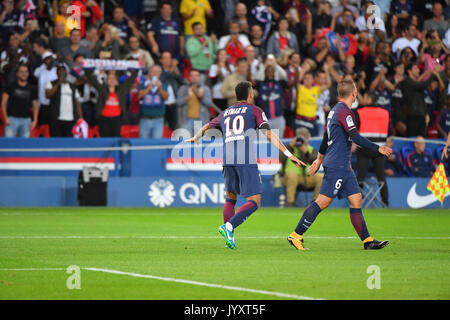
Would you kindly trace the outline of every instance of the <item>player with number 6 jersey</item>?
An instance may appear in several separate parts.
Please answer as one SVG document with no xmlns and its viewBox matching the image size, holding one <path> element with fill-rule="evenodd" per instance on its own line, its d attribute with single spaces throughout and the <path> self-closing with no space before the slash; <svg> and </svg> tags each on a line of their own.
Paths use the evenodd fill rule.
<svg viewBox="0 0 450 320">
<path fill-rule="evenodd" d="M 258 170 L 255 148 L 256 130 L 261 130 L 272 144 L 293 161 L 296 166 L 306 166 L 303 162 L 290 153 L 275 133 L 271 130 L 264 112 L 258 107 L 253 104 L 254 98 L 252 84 L 246 81 L 238 84 L 235 89 L 236 97 L 238 102 L 225 110 L 209 123 L 204 126 L 193 138 L 186 140 L 190 142 L 197 142 L 208 130 L 216 128 L 222 130 L 223 140 L 223 174 L 225 182 L 226 199 L 223 211 L 224 224 L 219 227 L 219 232 L 225 239 L 228 248 L 235 249 L 234 229 L 244 222 L 249 216 L 259 208 L 261 203 L 262 185 L 261 176 Z M 235 214 L 235 206 L 238 194 L 247 199 Z"/>
<path fill-rule="evenodd" d="M 390 242 L 374 240 L 369 233 L 362 212 L 362 197 L 356 177 L 351 167 L 351 147 L 353 142 L 362 147 L 377 151 L 383 155 L 388 156 L 392 153 L 392 149 L 384 146 L 380 147 L 359 135 L 354 119 L 353 113 L 350 108 L 357 96 L 357 88 L 352 80 L 343 80 L 338 85 L 338 102 L 329 113 L 327 120 L 326 128 L 317 158 L 307 171 L 313 176 L 319 169 L 322 164 L 325 172 L 319 196 L 305 210 L 294 232 L 289 235 L 287 240 L 298 250 L 305 250 L 303 242 L 303 235 L 310 227 L 320 212 L 329 206 L 335 197 L 348 199 L 350 206 L 350 219 L 362 242 L 364 249 L 381 249 Z"/>
</svg>

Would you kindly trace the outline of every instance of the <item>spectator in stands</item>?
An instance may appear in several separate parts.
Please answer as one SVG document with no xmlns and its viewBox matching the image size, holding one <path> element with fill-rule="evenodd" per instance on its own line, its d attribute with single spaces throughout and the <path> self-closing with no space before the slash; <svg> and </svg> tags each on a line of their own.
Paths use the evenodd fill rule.
<svg viewBox="0 0 450 320">
<path fill-rule="evenodd" d="M 232 19 L 237 22 L 239 27 L 239 33 L 249 34 L 251 22 L 248 18 L 248 13 L 247 6 L 242 2 L 238 2 L 235 7 L 235 15 Z"/>
<path fill-rule="evenodd" d="M 11 34 L 9 38 L 8 46 L 1 52 L 0 59 L 0 70 L 4 75 L 4 80 L 7 85 L 14 80 L 14 76 L 17 70 L 17 66 L 20 64 L 28 64 L 29 60 L 28 55 L 32 53 L 27 52 L 26 48 L 22 48 L 19 38 L 19 34 Z"/>
<path fill-rule="evenodd" d="M 386 31 L 385 40 L 391 43 L 397 39 L 401 37 L 400 27 L 399 22 L 398 16 L 392 13 L 388 13 L 386 17 Z"/>
<path fill-rule="evenodd" d="M 418 51 L 419 46 L 421 43 L 419 39 L 417 39 L 417 31 L 416 26 L 410 23 L 405 29 L 402 33 L 403 37 L 399 38 L 392 43 L 392 51 L 394 55 L 398 58 L 400 57 L 400 54 L 404 48 L 408 47 L 412 49 L 416 57 L 417 55 L 418 57 L 419 49 Z"/>
<path fill-rule="evenodd" d="M 252 80 L 248 78 L 248 64 L 246 58 L 239 58 L 236 63 L 235 70 L 234 72 L 225 77 L 221 91 L 224 98 L 227 99 L 227 106 L 230 106 L 236 103 L 236 99 L 235 88 L 237 84 L 243 81 L 248 81 Z"/>
<path fill-rule="evenodd" d="M 404 79 L 404 74 L 405 68 L 403 64 L 397 63 L 394 67 L 394 75 L 388 78 L 385 84 L 387 88 L 391 93 L 391 112 L 392 118 L 391 120 L 394 127 L 397 132 L 397 135 L 406 136 L 406 107 L 403 102 L 402 83 Z"/>
<path fill-rule="evenodd" d="M 435 167 L 433 163 L 433 156 L 426 151 L 426 144 L 425 139 L 421 136 L 417 136 L 414 143 L 415 150 L 411 152 L 407 155 L 406 162 L 407 167 L 410 173 L 415 177 L 431 177 L 435 171 Z"/>
<path fill-rule="evenodd" d="M 248 80 L 249 81 L 253 81 L 264 80 L 265 76 L 265 69 L 266 67 L 271 65 L 275 67 L 275 79 L 276 81 L 280 80 L 284 80 L 287 81 L 287 76 L 286 71 L 278 62 L 276 58 L 273 54 L 268 54 L 265 59 L 264 62 L 258 70 L 257 73 L 252 75 L 252 79 Z M 288 61 L 288 56 L 287 59 Z"/>
<path fill-rule="evenodd" d="M 72 129 L 78 118 L 82 118 L 82 111 L 80 103 L 80 96 L 75 86 L 67 81 L 67 72 L 65 64 L 59 64 L 56 71 L 58 76 L 57 80 L 48 82 L 45 88 L 46 96 L 50 101 L 50 133 L 52 137 L 73 137 Z"/>
<path fill-rule="evenodd" d="M 54 52 L 59 56 L 61 56 L 61 52 L 66 48 L 70 46 L 70 38 L 65 35 L 65 26 L 63 21 L 55 21 L 54 26 L 54 30 L 53 35 L 49 40 L 49 46 L 52 50 Z"/>
<path fill-rule="evenodd" d="M 72 10 L 80 12 L 80 24 L 78 28 L 81 32 L 82 37 L 85 37 L 86 33 L 86 28 L 88 24 L 94 24 L 98 21 L 103 20 L 103 14 L 100 6 L 96 1 L 92 0 L 74 0 L 76 1 L 71 1 L 70 5 L 72 6 Z"/>
<path fill-rule="evenodd" d="M 223 95 L 221 90 L 225 79 L 227 76 L 234 72 L 234 66 L 229 64 L 228 61 L 227 53 L 225 49 L 220 49 L 217 53 L 215 62 L 210 68 L 209 72 L 209 76 L 212 86 L 212 93 L 213 101 L 221 110 L 225 110 L 228 106 L 227 103 L 227 99 Z"/>
<path fill-rule="evenodd" d="M 317 119 L 316 112 L 317 114 L 317 100 L 320 94 L 331 87 L 331 80 L 328 69 L 329 68 L 327 64 L 324 65 L 324 70 L 326 74 L 327 81 L 319 86 L 315 84 L 313 69 L 309 63 L 304 63 L 300 72 L 299 79 L 304 82 L 298 86 L 296 117 L 295 124 L 296 128 L 305 127 L 309 130 L 310 134 L 314 137 L 318 135 L 318 129 L 316 121 Z"/>
<path fill-rule="evenodd" d="M 427 33 L 427 31 L 424 31 L 424 35 L 425 39 L 422 44 L 419 54 L 419 63 L 424 63 L 423 71 L 425 72 L 431 70 L 433 70 L 436 65 L 439 64 L 445 60 L 445 56 L 450 53 L 442 42 L 437 31 L 433 31 L 432 33 Z M 430 75 L 428 75 L 423 77 L 423 80 L 427 80 Z M 444 63 L 442 67 L 441 71 L 445 69 Z"/>
<path fill-rule="evenodd" d="M 184 55 L 185 39 L 181 24 L 173 15 L 173 4 L 169 1 L 165 1 L 161 3 L 160 10 L 160 15 L 154 18 L 147 26 L 147 38 L 151 46 L 152 53 L 158 56 L 165 51 L 170 52 L 173 57 L 179 60 Z"/>
<path fill-rule="evenodd" d="M 162 71 L 160 81 L 167 87 L 168 97 L 165 102 L 166 108 L 165 119 L 168 124 L 170 129 L 174 130 L 178 128 L 178 122 L 179 118 L 178 113 L 178 109 L 176 101 L 176 95 L 180 87 L 185 84 L 185 80 L 180 73 L 178 66 L 178 60 L 173 58 L 169 51 L 163 51 L 161 54 L 160 60 Z"/>
<path fill-rule="evenodd" d="M 184 31 L 186 36 L 194 35 L 194 23 L 199 22 L 202 26 L 203 30 L 207 30 L 206 18 L 209 17 L 209 18 L 213 17 L 214 13 L 208 0 L 181 0 L 180 6 L 179 10 L 181 15 L 184 22 Z"/>
<path fill-rule="evenodd" d="M 403 102 L 407 110 L 407 136 L 423 136 L 425 135 L 427 108 L 424 99 L 424 91 L 434 79 L 434 77 L 430 77 L 427 81 L 423 82 L 419 81 L 421 76 L 419 67 L 415 64 L 414 64 L 406 69 L 407 73 L 407 77 L 402 83 Z M 436 75 L 439 70 L 435 70 L 434 74 Z"/>
<path fill-rule="evenodd" d="M 56 25 L 57 22 L 62 22 L 64 25 L 64 36 L 69 37 L 71 30 L 76 29 L 80 29 L 81 26 L 77 22 L 81 20 L 75 19 L 72 15 L 72 10 L 69 9 L 71 2 L 70 0 L 62 0 L 58 2 L 58 0 L 53 0 L 52 5 L 53 17 L 53 21 Z"/>
<path fill-rule="evenodd" d="M 252 8 L 251 12 L 254 20 L 255 20 L 257 25 L 260 26 L 262 33 L 262 41 L 266 40 L 271 31 L 272 26 L 272 22 L 278 20 L 280 16 L 278 12 L 273 9 L 265 0 L 260 0 L 256 2 L 256 6 Z"/>
<path fill-rule="evenodd" d="M 324 1 L 319 3 L 319 4 L 316 10 L 314 7 L 316 4 L 316 2 L 313 3 L 313 18 L 312 16 L 313 28 L 314 30 L 319 29 L 326 28 L 330 27 L 332 18 L 331 13 L 331 6 L 330 2 L 326 1 Z"/>
<path fill-rule="evenodd" d="M 275 31 L 269 38 L 267 44 L 267 54 L 274 54 L 277 59 L 280 58 L 282 51 L 283 51 L 289 48 L 295 52 L 299 52 L 299 46 L 297 41 L 297 37 L 292 32 L 288 31 L 289 25 L 287 18 L 283 17 L 278 20 L 278 31 Z"/>
<path fill-rule="evenodd" d="M 436 125 L 438 132 L 440 138 L 446 138 L 449 136 L 450 128 L 450 95 L 447 95 L 447 102 L 446 107 L 441 110 L 436 120 Z"/>
<path fill-rule="evenodd" d="M 285 91 L 284 96 L 284 117 L 286 121 L 287 126 L 293 130 L 295 126 L 295 116 L 297 104 L 297 85 L 299 82 L 299 77 L 301 69 L 300 65 L 301 57 L 299 53 L 293 52 L 289 57 L 288 61 L 288 65 L 286 69 L 286 72 L 288 87 Z"/>
<path fill-rule="evenodd" d="M 73 79 L 73 82 L 80 97 L 79 101 L 81 105 L 83 119 L 89 126 L 93 127 L 97 125 L 96 110 L 95 111 L 96 105 L 94 100 L 96 96 L 96 92 L 89 84 L 85 75 L 85 73 L 82 67 L 82 61 L 86 58 L 82 55 L 78 55 L 74 57 L 74 67 L 71 71 L 71 75 Z"/>
<path fill-rule="evenodd" d="M 8 39 L 9 39 L 11 34 L 18 33 L 22 33 L 23 29 L 20 25 L 20 9 L 15 1 L 9 0 L 3 0 L 0 9 L 0 24 L 1 38 L 3 43 L 7 43 Z"/>
<path fill-rule="evenodd" d="M 164 118 L 166 110 L 165 101 L 168 97 L 167 87 L 160 81 L 161 71 L 161 66 L 155 65 L 149 69 L 148 79 L 140 85 L 138 96 L 140 103 L 140 105 L 139 138 L 162 138 L 164 129 Z"/>
<path fill-rule="evenodd" d="M 289 31 L 292 32 L 296 36 L 299 49 L 302 54 L 306 53 L 306 49 L 312 42 L 312 30 L 313 20 L 308 17 L 312 17 L 311 13 L 308 8 L 307 12 L 308 18 L 306 24 L 301 21 L 298 12 L 290 9 L 286 15 L 286 17 L 289 23 Z"/>
<path fill-rule="evenodd" d="M 338 11 L 333 15 L 330 28 L 337 33 L 343 35 L 349 33 L 355 34 L 359 31 L 358 30 L 355 25 L 355 18 L 353 12 L 349 9 L 345 7 L 343 11 Z"/>
<path fill-rule="evenodd" d="M 446 20 L 443 14 L 443 7 L 441 3 L 437 1 L 433 3 L 432 9 L 433 17 L 424 21 L 423 28 L 424 30 L 429 32 L 433 31 L 437 31 L 441 39 L 442 38 L 446 35 L 445 34 L 450 27 L 450 22 Z"/>
<path fill-rule="evenodd" d="M 316 111 L 317 119 L 316 123 L 317 127 L 317 135 L 322 138 L 324 130 L 326 118 L 330 110 L 330 90 L 331 84 L 330 87 L 322 91 L 321 92 L 317 99 L 317 113 Z M 320 87 L 327 87 L 327 82 L 331 80 L 330 74 L 325 71 L 325 70 L 321 69 L 316 72 L 315 83 Z M 327 65 L 328 70 L 331 68 Z"/>
<path fill-rule="evenodd" d="M 383 17 L 378 17 L 373 9 L 372 12 L 369 8 L 375 5 L 374 1 L 366 1 L 365 6 L 364 15 L 357 17 L 355 21 L 355 25 L 360 32 L 367 31 L 373 36 L 380 40 L 384 40 L 386 31 L 384 22 Z"/>
<path fill-rule="evenodd" d="M 37 88 L 29 82 L 29 75 L 30 75 L 28 66 L 24 65 L 19 65 L 16 74 L 16 81 L 4 89 L 6 90 L 2 93 L 1 106 L 2 114 L 5 127 L 5 137 L 9 138 L 13 138 L 17 136 L 24 138 L 30 137 L 30 130 L 33 130 L 37 126 L 38 118 L 38 101 Z M 30 106 L 32 110 L 32 114 L 30 118 Z"/>
<path fill-rule="evenodd" d="M 384 157 L 384 172 L 386 177 L 403 176 L 404 174 L 403 170 L 403 166 L 400 160 L 400 156 L 399 152 L 394 146 L 394 142 L 391 136 L 386 139 L 386 146 L 392 148 L 393 152 L 392 153 L 389 157 Z"/>
<path fill-rule="evenodd" d="M 93 51 L 92 55 L 101 59 L 121 59 L 129 53 L 129 49 L 124 40 L 120 37 L 116 27 L 106 23 L 102 25 L 99 31 L 99 36 L 100 38 L 95 47 Z"/>
<path fill-rule="evenodd" d="M 359 9 L 355 6 L 351 4 L 348 3 L 351 1 L 345 0 L 339 0 L 339 5 L 336 6 L 332 8 L 331 13 L 331 14 L 333 17 L 336 12 L 341 12 L 345 9 L 350 9 L 353 13 L 355 17 L 359 17 Z"/>
<path fill-rule="evenodd" d="M 134 84 L 137 76 L 137 71 L 133 71 L 130 77 L 123 83 L 119 87 L 118 82 L 118 77 L 115 71 L 108 71 L 107 74 L 105 83 L 100 83 L 90 70 L 86 70 L 86 76 L 88 81 L 96 90 L 98 95 L 96 109 L 96 115 L 99 125 L 100 137 L 120 137 L 122 121 L 127 119 L 127 111 L 126 96 Z"/>
<path fill-rule="evenodd" d="M 212 106 L 212 96 L 209 87 L 201 84 L 200 81 L 200 73 L 198 70 L 192 69 L 189 74 L 189 83 L 180 87 L 177 93 L 177 104 L 182 110 L 183 128 L 189 131 L 192 136 L 198 129 L 194 122 L 199 121 L 201 122 L 200 127 L 205 123 L 209 121 L 209 112 L 208 108 Z"/>
<path fill-rule="evenodd" d="M 322 184 L 323 177 L 323 173 L 317 173 L 313 176 L 308 175 L 308 167 L 313 163 L 317 156 L 317 151 L 309 143 L 310 135 L 308 130 L 304 128 L 300 128 L 296 130 L 296 135 L 293 139 L 290 144 L 286 145 L 288 150 L 302 161 L 307 164 L 307 166 L 298 168 L 291 162 L 288 159 L 284 154 L 280 153 L 280 160 L 282 167 L 280 170 L 280 174 L 283 178 L 283 183 L 286 187 L 287 207 L 293 207 L 294 205 L 296 192 L 299 185 L 302 185 L 305 189 L 314 188 L 313 200 L 317 198 Z"/>
<path fill-rule="evenodd" d="M 137 60 L 141 62 L 142 62 L 142 67 L 146 69 L 147 69 L 154 65 L 155 64 L 153 59 L 148 51 L 140 47 L 140 42 L 138 38 L 133 35 L 129 37 L 128 42 L 128 46 L 130 50 L 130 52 L 125 57 L 125 59 L 130 59 Z"/>
<path fill-rule="evenodd" d="M 65 47 L 61 49 L 61 54 L 64 58 L 65 62 L 68 64 L 69 68 L 72 68 L 74 64 L 74 57 L 77 55 L 82 55 L 87 58 L 91 58 L 91 53 L 89 49 L 88 48 L 81 45 L 81 31 L 78 29 L 72 29 L 70 33 L 70 46 Z"/>
<path fill-rule="evenodd" d="M 250 29 L 251 29 L 250 36 L 250 41 L 251 45 L 255 48 L 255 57 L 258 58 L 263 58 L 266 54 L 265 42 L 263 38 L 263 30 L 259 24 L 253 24 Z"/>
<path fill-rule="evenodd" d="M 33 43 L 36 39 L 40 39 L 43 34 L 40 29 L 39 26 L 38 21 L 33 18 L 27 18 L 24 23 L 24 32 L 19 35 L 19 40 L 20 38 L 21 43 Z"/>
<path fill-rule="evenodd" d="M 266 114 L 271 129 L 277 130 L 277 135 L 283 138 L 286 122 L 283 115 L 283 94 L 284 90 L 287 86 L 286 80 L 275 80 L 275 67 L 271 65 L 265 68 L 265 79 L 262 81 L 256 81 L 256 89 L 258 93 L 256 103 Z"/>
<path fill-rule="evenodd" d="M 127 19 L 124 9 L 121 7 L 115 7 L 113 12 L 113 16 L 109 23 L 115 28 L 113 33 L 117 33 L 118 37 L 120 37 L 125 43 L 132 34 L 140 40 L 140 32 L 136 25 L 134 21 L 130 19 Z"/>
<path fill-rule="evenodd" d="M 248 69 L 249 74 L 250 72 L 249 78 L 253 78 L 255 74 L 257 74 L 262 67 L 262 59 L 260 59 L 256 58 L 256 50 L 254 46 L 250 45 L 245 48 L 245 56 L 247 60 L 249 68 Z"/>
<path fill-rule="evenodd" d="M 219 43 L 218 45 L 220 49 L 225 49 L 229 57 L 229 64 L 234 65 L 236 64 L 237 59 L 245 56 L 244 48 L 250 45 L 250 42 L 245 34 L 239 34 L 240 28 L 238 20 L 232 19 L 229 24 L 229 34 L 223 36 L 219 39 Z"/>
<path fill-rule="evenodd" d="M 217 43 L 217 39 L 215 35 L 208 37 L 204 32 L 203 25 L 199 22 L 194 22 L 192 28 L 194 33 L 186 42 L 186 52 L 190 60 L 192 68 L 197 70 L 204 74 L 208 71 L 214 60 L 214 56 L 218 49 Z"/>
<path fill-rule="evenodd" d="M 99 35 L 98 28 L 94 25 L 92 25 L 87 27 L 85 37 L 80 41 L 81 46 L 88 48 L 91 51 L 93 51 L 99 39 Z"/>
<path fill-rule="evenodd" d="M 43 63 L 39 67 L 35 69 L 34 74 L 38 81 L 38 100 L 39 112 L 38 125 L 49 124 L 51 120 L 50 115 L 50 101 L 46 94 L 46 89 L 47 83 L 52 82 L 58 79 L 58 76 L 56 71 L 55 60 L 56 56 L 52 53 L 50 51 L 46 51 L 42 57 Z"/>
<path fill-rule="evenodd" d="M 405 22 L 410 18 L 410 13 L 413 12 L 413 1 L 411 0 L 392 0 L 390 8 L 390 12 L 396 15 L 399 20 L 400 23 Z"/>
</svg>

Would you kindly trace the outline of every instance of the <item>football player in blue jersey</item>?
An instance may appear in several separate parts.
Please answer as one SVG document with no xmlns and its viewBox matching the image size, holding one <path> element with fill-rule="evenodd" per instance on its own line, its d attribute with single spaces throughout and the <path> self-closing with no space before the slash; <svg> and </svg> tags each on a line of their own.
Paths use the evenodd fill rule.
<svg viewBox="0 0 450 320">
<path fill-rule="evenodd" d="M 223 174 L 225 182 L 226 200 L 223 212 L 224 224 L 219 227 L 219 232 L 225 239 L 228 248 L 235 249 L 234 230 L 241 224 L 254 212 L 260 207 L 261 201 L 262 185 L 261 176 L 258 170 L 254 141 L 256 134 L 256 129 L 262 130 L 272 144 L 298 166 L 307 166 L 285 147 L 276 134 L 271 130 L 266 116 L 262 110 L 254 104 L 254 94 L 251 82 L 244 81 L 238 84 L 235 89 L 236 97 L 238 102 L 222 112 L 210 122 L 202 127 L 198 133 L 186 142 L 197 142 L 209 129 L 220 128 L 223 136 Z M 235 214 L 235 206 L 238 194 L 245 197 L 247 201 Z"/>
<path fill-rule="evenodd" d="M 357 96 L 357 90 L 353 80 L 343 80 L 337 85 L 338 97 L 338 102 L 330 112 L 327 119 L 326 128 L 317 158 L 310 167 L 308 171 L 311 176 L 315 174 L 323 164 L 325 174 L 319 195 L 305 210 L 294 232 L 289 235 L 287 239 L 297 250 L 304 250 L 303 235 L 310 227 L 320 212 L 328 207 L 335 198 L 347 198 L 350 205 L 350 218 L 353 225 L 363 243 L 364 249 L 380 249 L 386 246 L 390 241 L 377 241 L 370 236 L 362 212 L 362 196 L 354 173 L 351 167 L 351 147 L 353 142 L 362 147 L 378 152 L 383 155 L 388 156 L 392 153 L 392 148 L 375 144 L 360 135 L 356 127 L 353 114 L 350 108 Z"/>
</svg>

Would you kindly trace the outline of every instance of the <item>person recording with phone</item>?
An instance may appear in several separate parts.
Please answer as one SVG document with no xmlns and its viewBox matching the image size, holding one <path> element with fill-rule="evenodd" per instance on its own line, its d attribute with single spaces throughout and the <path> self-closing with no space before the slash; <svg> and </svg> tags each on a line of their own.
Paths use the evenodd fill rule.
<svg viewBox="0 0 450 320">
<path fill-rule="evenodd" d="M 305 189 L 314 188 L 313 199 L 311 200 L 315 200 L 319 194 L 323 178 L 323 173 L 317 173 L 313 176 L 308 175 L 308 168 L 317 159 L 317 151 L 309 144 L 310 134 L 306 128 L 300 128 L 296 130 L 296 135 L 289 145 L 286 145 L 287 149 L 300 160 L 306 163 L 306 167 L 297 167 L 293 165 L 285 155 L 280 153 L 280 161 L 282 165 L 279 174 L 282 178 L 282 182 L 286 187 L 286 191 L 287 207 L 293 207 L 294 205 L 296 193 L 298 185 L 302 185 Z"/>
</svg>

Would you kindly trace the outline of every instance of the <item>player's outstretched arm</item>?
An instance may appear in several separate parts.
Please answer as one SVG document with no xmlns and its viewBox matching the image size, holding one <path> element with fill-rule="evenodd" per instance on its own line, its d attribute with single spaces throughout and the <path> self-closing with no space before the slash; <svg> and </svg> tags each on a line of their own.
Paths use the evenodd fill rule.
<svg viewBox="0 0 450 320">
<path fill-rule="evenodd" d="M 211 128 L 209 123 L 208 123 L 204 125 L 192 138 L 185 140 L 185 142 L 192 143 L 198 143 L 199 141 L 205 133 L 207 131 Z"/>
<path fill-rule="evenodd" d="M 390 156 L 392 153 L 392 149 L 389 147 L 383 146 L 379 146 L 376 144 L 363 137 L 358 133 L 357 129 L 354 129 L 349 132 L 349 136 L 350 136 L 353 142 L 360 146 L 379 153 L 386 156 Z"/>
<path fill-rule="evenodd" d="M 269 141 L 270 142 L 281 152 L 282 152 L 298 167 L 302 166 L 306 166 L 306 164 L 300 160 L 289 151 L 281 141 L 278 136 L 269 129 L 263 131 L 266 135 Z"/>
</svg>

